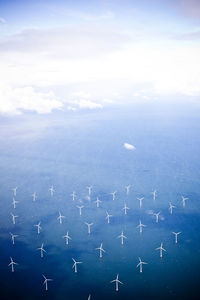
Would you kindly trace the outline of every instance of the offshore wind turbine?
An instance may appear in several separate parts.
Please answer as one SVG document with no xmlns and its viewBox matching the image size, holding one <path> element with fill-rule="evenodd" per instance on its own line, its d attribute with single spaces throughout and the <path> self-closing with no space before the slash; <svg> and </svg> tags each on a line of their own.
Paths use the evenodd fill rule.
<svg viewBox="0 0 200 300">
<path fill-rule="evenodd" d="M 81 264 L 83 262 L 76 261 L 73 257 L 72 259 L 74 263 L 72 267 L 73 269 L 74 267 L 74 272 L 77 273 L 77 264 Z"/>
<path fill-rule="evenodd" d="M 189 198 L 182 196 L 181 195 L 182 199 L 182 204 L 185 209 L 185 201 L 189 199 Z"/>
<path fill-rule="evenodd" d="M 45 289 L 47 292 L 48 288 L 48 281 L 53 281 L 53 279 L 50 279 L 46 278 L 42 273 L 42 275 L 44 279 L 43 286 L 45 283 Z"/>
<path fill-rule="evenodd" d="M 52 185 L 49 189 L 51 196 L 52 198 L 53 196 L 55 191 L 53 186 Z"/>
<path fill-rule="evenodd" d="M 102 253 L 105 252 L 103 253 L 107 252 L 103 249 L 103 243 L 102 244 L 101 242 L 100 247 L 94 249 L 96 250 L 99 250 L 99 257 L 102 258 Z"/>
<path fill-rule="evenodd" d="M 124 207 L 121 209 L 124 210 L 125 216 L 127 214 L 127 210 L 131 209 L 128 207 L 127 207 L 126 203 L 124 203 Z"/>
<path fill-rule="evenodd" d="M 158 223 L 159 219 L 160 212 L 156 213 L 154 213 L 154 215 L 156 218 L 156 223 Z"/>
<path fill-rule="evenodd" d="M 69 240 L 71 240 L 71 238 L 68 233 L 68 231 L 65 236 L 62 237 L 65 238 L 66 244 L 67 246 L 69 244 Z"/>
<path fill-rule="evenodd" d="M 162 258 L 163 254 L 162 255 L 163 251 L 167 251 L 163 248 L 163 243 L 161 243 L 160 247 L 159 247 L 154 250 L 160 250 L 160 258 Z"/>
<path fill-rule="evenodd" d="M 157 194 L 157 190 L 155 190 L 152 192 L 150 193 L 153 195 L 153 199 L 155 202 Z"/>
<path fill-rule="evenodd" d="M 91 195 L 92 187 L 93 186 L 90 186 L 86 187 L 88 190 L 88 195 L 90 196 Z"/>
<path fill-rule="evenodd" d="M 10 261 L 12 261 L 7 265 L 10 266 L 11 266 L 11 271 L 14 272 L 14 265 L 18 265 L 18 263 L 14 262 L 12 258 L 13 257 L 10 257 Z"/>
<path fill-rule="evenodd" d="M 142 202 L 144 198 L 144 197 L 140 198 L 136 198 L 138 199 L 140 204 L 139 203 L 141 209 L 142 207 Z"/>
<path fill-rule="evenodd" d="M 171 215 L 173 211 L 173 208 L 176 208 L 176 206 L 174 206 L 170 201 L 169 204 L 169 210 Z"/>
<path fill-rule="evenodd" d="M 139 262 L 136 267 L 136 268 L 139 267 L 140 267 L 140 272 L 141 274 L 143 270 L 142 267 L 143 264 L 149 264 L 147 263 L 142 261 L 140 257 L 139 258 Z"/>
<path fill-rule="evenodd" d="M 97 197 L 96 201 L 93 201 L 97 204 L 97 208 L 99 208 L 100 204 L 102 201 Z"/>
<path fill-rule="evenodd" d="M 14 235 L 14 234 L 10 232 L 12 243 L 14 246 L 15 242 L 15 238 L 19 236 L 18 235 Z"/>
<path fill-rule="evenodd" d="M 18 200 L 17 202 L 13 196 L 13 202 L 12 203 L 15 210 L 16 208 L 16 204 L 20 202 Z"/>
<path fill-rule="evenodd" d="M 117 191 L 113 191 L 115 192 L 111 192 L 110 195 L 112 195 L 112 200 L 114 201 L 115 200 Z"/>
<path fill-rule="evenodd" d="M 17 193 L 17 188 L 19 187 L 16 187 L 11 190 L 13 190 L 13 194 L 15 198 Z"/>
<path fill-rule="evenodd" d="M 127 197 L 128 195 L 129 194 L 131 185 L 127 185 L 129 186 L 125 186 L 126 192 Z"/>
<path fill-rule="evenodd" d="M 75 201 L 76 195 L 75 191 L 73 191 L 71 195 L 72 196 L 72 200 Z"/>
<path fill-rule="evenodd" d="M 182 233 L 180 232 L 173 232 L 171 233 L 175 235 L 175 244 L 179 243 L 178 242 L 178 235 Z"/>
<path fill-rule="evenodd" d="M 62 224 L 62 219 L 66 217 L 64 216 L 59 212 L 59 216 L 58 216 L 57 220 L 59 220 L 59 223 Z"/>
<path fill-rule="evenodd" d="M 12 214 L 14 213 L 11 213 L 12 219 L 13 224 L 15 225 L 16 224 L 15 219 L 19 216 Z"/>
<path fill-rule="evenodd" d="M 121 245 L 125 244 L 124 243 L 124 238 L 127 239 L 127 237 L 123 234 L 123 230 L 121 233 L 117 238 L 121 238 Z"/>
<path fill-rule="evenodd" d="M 37 248 L 37 250 L 40 250 L 40 255 L 42 259 L 44 257 L 44 253 L 43 255 L 44 251 L 46 254 L 46 250 L 44 248 L 44 244 L 43 242 L 40 248 Z"/>
<path fill-rule="evenodd" d="M 40 234 L 40 230 L 43 228 L 40 226 L 41 222 L 40 222 L 37 224 L 33 226 L 37 227 L 37 233 Z"/>
<path fill-rule="evenodd" d="M 82 208 L 85 206 L 77 206 L 78 209 L 79 207 L 79 213 L 81 217 L 82 214 Z"/>
<path fill-rule="evenodd" d="M 92 233 L 91 232 L 91 227 L 93 224 L 94 223 L 89 223 L 85 222 L 85 223 L 88 227 L 88 234 Z"/>
<path fill-rule="evenodd" d="M 141 220 L 139 220 L 139 226 L 138 224 L 137 228 L 140 228 L 140 235 L 142 232 L 142 228 L 147 226 L 143 224 L 142 225 Z"/>
<path fill-rule="evenodd" d="M 35 191 L 32 195 L 33 199 L 33 202 L 35 202 L 37 197 L 36 193 Z"/>
<path fill-rule="evenodd" d="M 119 283 L 122 284 L 123 284 L 120 280 L 119 282 L 119 278 L 118 280 L 119 276 L 117 273 L 117 276 L 115 280 L 110 281 L 110 283 L 111 283 L 115 282 L 116 284 L 116 291 L 120 290 L 119 289 Z"/>
<path fill-rule="evenodd" d="M 106 217 L 108 225 L 110 222 L 110 217 L 112 217 L 112 215 L 110 215 L 106 210 Z"/>
</svg>

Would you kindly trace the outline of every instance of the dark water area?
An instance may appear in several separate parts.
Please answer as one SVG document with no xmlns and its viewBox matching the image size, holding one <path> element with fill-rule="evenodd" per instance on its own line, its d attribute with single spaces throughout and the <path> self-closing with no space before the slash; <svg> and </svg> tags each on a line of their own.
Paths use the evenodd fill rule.
<svg viewBox="0 0 200 300">
<path fill-rule="evenodd" d="M 69 112 L 59 112 L 48 115 L 25 114 L 20 116 L 0 118 L 0 280 L 0 300 L 67 299 L 78 300 L 87 299 L 91 293 L 91 300 L 110 299 L 140 300 L 161 299 L 199 299 L 200 267 L 200 237 L 199 233 L 200 219 L 200 162 L 199 158 L 200 148 L 200 106 L 196 103 L 178 102 L 174 103 L 158 103 L 136 104 L 128 107 L 122 106 L 95 111 Z M 119 284 L 119 291 L 115 292 L 115 283 L 110 283 L 118 273 L 123 285 Z M 149 264 L 143 266 L 143 273 L 138 272 L 138 257 Z M 162 243 L 165 250 L 162 260 L 155 249 Z M 12 189 L 17 186 L 16 205 L 16 210 L 12 206 L 13 194 Z M 81 262 L 78 266 L 78 274 L 74 273 L 72 257 Z M 133 152 L 122 147 L 125 142 L 132 144 L 137 148 Z M 48 291 L 45 290 L 43 275 L 54 280 L 48 283 Z M 122 246 L 118 237 L 122 230 L 127 238 Z M 100 260 L 98 249 L 102 242 L 105 252 Z M 67 246 L 63 237 L 68 230 L 71 239 Z M 11 273 L 10 256 L 16 263 L 15 272 Z M 43 242 L 46 252 L 41 259 L 39 248 Z M 146 225 L 140 235 L 138 226 L 139 220 Z M 12 245 L 10 232 L 19 235 L 15 240 L 15 245 Z M 84 222 L 93 223 L 90 236 Z M 41 232 L 38 236 L 35 225 L 41 221 Z M 175 206 L 172 216 L 169 212 L 169 201 Z M 16 224 L 12 224 L 11 213 L 17 215 Z M 65 217 L 61 225 L 58 218 L 60 211 Z M 159 222 L 156 224 L 154 214 L 160 211 Z M 181 232 L 176 244 L 173 232 Z M 125 216 L 123 208 L 125 203 L 130 208 Z M 154 202 L 151 192 L 157 189 L 157 196 Z M 102 201 L 98 209 L 94 201 L 98 198 Z M 106 211 L 112 216 L 108 225 L 106 218 Z M 93 186 L 90 199 L 87 188 L 89 185 Z M 186 206 L 182 206 L 182 196 L 187 197 Z M 125 186 L 131 184 L 130 193 L 126 194 Z M 139 207 L 139 197 L 144 197 L 142 208 Z M 52 198 L 49 189 L 53 185 L 55 192 Z M 84 205 L 81 217 L 77 206 Z M 76 191 L 77 198 L 73 202 L 71 194 Z M 115 201 L 109 193 L 117 191 Z M 31 195 L 37 192 L 37 198 L 34 203 Z"/>
</svg>

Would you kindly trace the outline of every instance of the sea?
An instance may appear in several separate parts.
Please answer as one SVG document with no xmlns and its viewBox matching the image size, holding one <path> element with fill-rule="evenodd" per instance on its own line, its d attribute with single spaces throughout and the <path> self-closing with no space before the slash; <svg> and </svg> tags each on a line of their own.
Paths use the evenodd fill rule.
<svg viewBox="0 0 200 300">
<path fill-rule="evenodd" d="M 42 299 L 59 300 L 110 300 L 114 299 L 133 300 L 153 300 L 157 299 L 196 300 L 200 299 L 200 109 L 199 101 L 170 99 L 170 101 L 151 101 L 114 105 L 99 110 L 55 111 L 50 114 L 40 115 L 33 112 L 23 112 L 19 116 L 0 116 L 0 300 L 38 300 Z M 72 258 L 82 263 L 77 265 L 78 273 L 74 272 Z M 102 242 L 104 251 L 101 259 L 97 249 Z M 137 266 L 140 258 L 144 262 L 142 274 Z M 114 284 L 118 273 L 120 283 L 118 292 Z M 63 237 L 67 232 L 71 238 L 67 246 Z M 48 288 L 46 292 L 43 275 L 53 281 L 48 281 Z M 17 263 L 11 273 L 10 257 Z M 157 249 L 162 244 L 164 249 L 162 259 Z M 39 256 L 42 243 L 45 250 L 43 259 Z M 131 150 L 124 147 L 124 143 L 128 143 L 136 147 Z M 145 226 L 140 234 L 138 226 L 140 220 Z M 18 235 L 13 246 L 10 233 Z M 125 237 L 123 246 L 119 237 L 123 230 Z M 65 217 L 60 225 L 58 218 L 59 212 Z M 177 245 L 173 232 L 180 232 Z M 12 224 L 12 214 L 17 215 L 16 224 Z M 175 206 L 171 215 L 169 209 L 169 202 Z M 93 223 L 90 235 L 86 223 Z M 109 225 L 106 218 L 106 212 L 111 215 Z M 40 221 L 41 232 L 37 235 L 37 226 Z M 129 208 L 126 215 L 123 208 L 125 203 Z M 158 224 L 154 214 L 160 212 Z M 12 203 L 14 198 L 18 202 L 15 209 Z M 49 189 L 52 185 L 55 191 L 52 196 Z M 98 197 L 101 202 L 99 208 L 95 202 Z M 183 207 L 182 196 L 188 198 Z M 113 201 L 111 193 L 116 191 L 116 197 Z M 77 206 L 83 206 L 81 216 Z M 32 196 L 34 191 L 37 197 L 35 202 Z M 91 194 L 88 193 L 88 186 L 92 186 Z M 129 185 L 130 189 L 128 195 L 125 187 Z M 16 197 L 12 190 L 17 186 Z M 73 201 L 72 195 L 74 191 L 77 195 Z M 143 198 L 141 208 L 138 198 Z M 156 189 L 155 200 L 152 193 Z"/>
</svg>

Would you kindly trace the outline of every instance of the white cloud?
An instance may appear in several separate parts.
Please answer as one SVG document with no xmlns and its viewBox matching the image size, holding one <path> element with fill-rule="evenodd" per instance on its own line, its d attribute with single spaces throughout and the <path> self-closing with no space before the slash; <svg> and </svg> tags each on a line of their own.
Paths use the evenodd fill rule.
<svg viewBox="0 0 200 300">
<path fill-rule="evenodd" d="M 79 101 L 79 107 L 82 109 L 94 109 L 101 108 L 99 109 L 103 108 L 103 105 L 102 104 L 93 102 L 94 101 L 86 100 L 83 99 Z"/>
<path fill-rule="evenodd" d="M 60 101 L 56 99 L 54 94 L 51 92 L 45 93 L 37 92 L 31 87 L 16 88 L 12 88 L 7 86 L 0 86 L 0 113 L 11 114 L 20 114 L 23 110 L 30 111 L 34 111 L 40 114 L 50 113 L 55 109 L 61 109 L 63 105 Z"/>
<path fill-rule="evenodd" d="M 124 143 L 124 148 L 128 150 L 135 150 L 136 149 L 134 145 L 133 147 L 133 145 L 128 143 Z"/>
</svg>

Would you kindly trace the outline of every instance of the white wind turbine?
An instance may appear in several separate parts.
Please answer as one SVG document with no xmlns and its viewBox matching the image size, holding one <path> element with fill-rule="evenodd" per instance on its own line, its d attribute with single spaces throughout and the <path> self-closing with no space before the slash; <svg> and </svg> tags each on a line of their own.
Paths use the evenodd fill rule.
<svg viewBox="0 0 200 300">
<path fill-rule="evenodd" d="M 140 267 L 140 273 L 142 273 L 142 265 L 145 264 L 149 264 L 147 263 L 142 261 L 140 257 L 139 258 L 139 262 L 136 267 L 136 268 L 139 267 Z"/>
<path fill-rule="evenodd" d="M 169 210 L 171 215 L 173 212 L 173 208 L 176 208 L 176 206 L 174 206 L 170 201 L 169 204 Z"/>
<path fill-rule="evenodd" d="M 117 276 L 115 280 L 110 281 L 110 283 L 111 283 L 115 282 L 116 284 L 116 291 L 120 290 L 119 289 L 119 283 L 122 284 L 123 284 L 120 280 L 119 282 L 119 278 L 118 280 L 119 276 L 117 273 Z"/>
<path fill-rule="evenodd" d="M 32 195 L 33 199 L 33 202 L 35 202 L 37 197 L 36 193 L 35 191 Z"/>
<path fill-rule="evenodd" d="M 141 209 L 142 207 L 142 202 L 144 198 L 144 197 L 140 198 L 136 198 L 138 199 L 140 204 L 139 203 Z"/>
<path fill-rule="evenodd" d="M 19 187 L 16 187 L 11 190 L 13 190 L 13 194 L 15 198 L 17 193 L 17 188 Z"/>
<path fill-rule="evenodd" d="M 71 195 L 72 196 L 72 200 L 75 201 L 76 195 L 75 191 L 73 191 Z"/>
<path fill-rule="evenodd" d="M 69 240 L 71 240 L 71 238 L 68 233 L 68 231 L 65 236 L 62 237 L 65 238 L 66 244 L 67 246 L 69 244 Z"/>
<path fill-rule="evenodd" d="M 14 272 L 14 265 L 18 265 L 18 263 L 14 262 L 12 258 L 13 257 L 10 257 L 10 261 L 11 261 L 8 266 L 11 266 L 11 271 Z"/>
<path fill-rule="evenodd" d="M 20 202 L 18 200 L 17 202 L 13 196 L 13 202 L 12 203 L 15 210 L 16 208 L 16 204 Z"/>
<path fill-rule="evenodd" d="M 126 192 L 127 197 L 128 195 L 129 194 L 131 185 L 127 185 L 129 186 L 125 186 Z"/>
<path fill-rule="evenodd" d="M 51 186 L 49 190 L 51 195 L 52 198 L 53 196 L 55 191 L 53 186 Z"/>
<path fill-rule="evenodd" d="M 182 204 L 185 209 L 185 201 L 189 199 L 189 198 L 182 196 L 181 195 L 182 199 Z"/>
<path fill-rule="evenodd" d="M 157 190 L 155 190 L 152 192 L 150 193 L 153 195 L 153 199 L 155 202 L 157 194 Z"/>
<path fill-rule="evenodd" d="M 115 192 L 111 192 L 110 195 L 112 195 L 112 200 L 114 201 L 115 200 L 117 191 L 113 191 Z"/>
<path fill-rule="evenodd" d="M 77 264 L 81 264 L 83 262 L 76 261 L 73 257 L 72 259 L 74 263 L 72 267 L 73 269 L 74 267 L 74 272 L 77 273 Z"/>
<path fill-rule="evenodd" d="M 88 191 L 88 196 L 90 197 L 91 196 L 92 186 L 89 186 L 87 187 Z"/>
<path fill-rule="evenodd" d="M 40 225 L 41 223 L 40 221 L 39 223 L 34 225 L 36 228 L 37 226 L 37 234 L 40 234 L 40 232 L 42 228 Z"/>
<path fill-rule="evenodd" d="M 162 255 L 163 251 L 167 251 L 163 248 L 163 243 L 161 243 L 160 247 L 159 247 L 154 250 L 160 250 L 160 258 L 162 258 L 163 254 Z"/>
<path fill-rule="evenodd" d="M 125 216 L 127 214 L 127 210 L 131 209 L 128 207 L 127 207 L 126 203 L 125 203 L 123 208 L 121 209 L 124 210 Z"/>
<path fill-rule="evenodd" d="M 139 220 L 139 226 L 138 224 L 137 228 L 140 228 L 140 235 L 142 232 L 142 228 L 147 226 L 143 224 L 142 225 L 141 220 Z"/>
<path fill-rule="evenodd" d="M 16 224 L 15 219 L 19 216 L 12 214 L 14 213 L 11 213 L 12 219 L 13 224 L 15 225 Z"/>
<path fill-rule="evenodd" d="M 117 238 L 121 238 L 121 245 L 125 244 L 124 243 L 124 239 L 128 239 L 127 238 L 123 233 L 123 230 L 121 233 Z"/>
<path fill-rule="evenodd" d="M 79 214 L 81 217 L 82 213 L 82 208 L 84 208 L 84 206 L 77 206 L 77 207 L 79 210 Z"/>
<path fill-rule="evenodd" d="M 93 224 L 94 223 L 89 223 L 85 222 L 85 223 L 88 227 L 88 234 L 92 233 L 91 232 L 91 227 Z"/>
<path fill-rule="evenodd" d="M 15 238 L 19 236 L 17 235 L 15 235 L 10 232 L 12 243 L 14 246 L 15 242 Z"/>
<path fill-rule="evenodd" d="M 108 225 L 110 222 L 110 217 L 112 217 L 112 215 L 110 215 L 106 210 L 106 217 Z"/>
<path fill-rule="evenodd" d="M 97 197 L 96 201 L 93 201 L 97 204 L 97 208 L 99 208 L 100 204 L 102 201 L 98 199 L 100 198 Z"/>
<path fill-rule="evenodd" d="M 180 232 L 173 232 L 171 233 L 175 235 L 175 244 L 179 243 L 178 242 L 178 235 L 182 233 Z"/>
<path fill-rule="evenodd" d="M 62 224 L 62 219 L 64 219 L 66 217 L 62 215 L 60 211 L 59 213 L 59 215 L 57 219 L 58 221 L 59 219 L 59 223 Z"/>
<path fill-rule="evenodd" d="M 159 219 L 160 212 L 156 213 L 154 213 L 154 215 L 156 218 L 156 223 L 158 223 Z"/>
<path fill-rule="evenodd" d="M 53 279 L 50 279 L 46 278 L 42 273 L 42 275 L 44 279 L 43 286 L 45 283 L 45 289 L 47 292 L 48 288 L 48 281 L 53 281 Z"/>
<path fill-rule="evenodd" d="M 44 248 L 44 244 L 43 242 L 40 248 L 37 248 L 37 250 L 40 250 L 40 255 L 42 259 L 44 257 L 44 253 L 43 255 L 44 251 L 46 254 L 46 250 Z"/>
<path fill-rule="evenodd" d="M 102 258 L 102 253 L 105 252 L 103 253 L 107 252 L 103 249 L 103 243 L 102 244 L 101 242 L 100 247 L 94 249 L 96 250 L 99 250 L 99 257 Z"/>
</svg>

